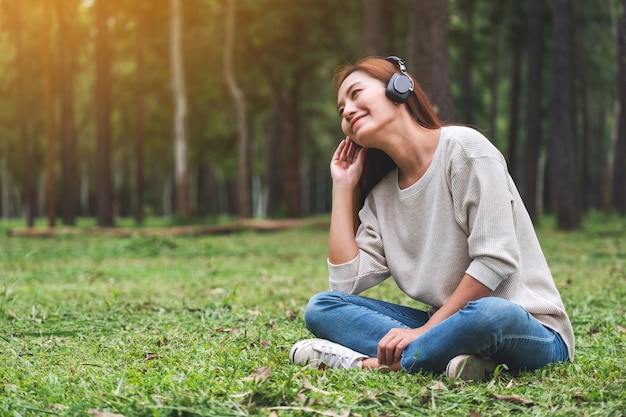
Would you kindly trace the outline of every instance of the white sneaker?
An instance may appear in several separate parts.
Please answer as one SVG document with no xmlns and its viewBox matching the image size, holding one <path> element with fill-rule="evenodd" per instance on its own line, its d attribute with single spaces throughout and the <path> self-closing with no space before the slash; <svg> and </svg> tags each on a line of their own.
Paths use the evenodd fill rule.
<svg viewBox="0 0 626 417">
<path fill-rule="evenodd" d="M 472 355 L 459 355 L 452 359 L 448 364 L 445 373 L 446 376 L 451 379 L 482 381 L 489 379 L 495 370 L 498 364 L 493 360 L 489 358 L 484 358 Z"/>
<path fill-rule="evenodd" d="M 309 339 L 298 342 L 294 345 L 290 352 L 290 359 L 293 363 L 302 365 L 311 364 L 318 367 L 323 366 L 340 369 L 361 368 L 363 359 L 367 358 L 367 356 L 343 346 L 324 339 Z"/>
</svg>

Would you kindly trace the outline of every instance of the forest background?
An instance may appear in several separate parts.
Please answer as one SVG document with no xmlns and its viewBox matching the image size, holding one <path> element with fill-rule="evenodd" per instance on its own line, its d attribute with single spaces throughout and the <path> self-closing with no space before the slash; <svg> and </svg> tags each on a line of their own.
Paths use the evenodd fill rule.
<svg viewBox="0 0 626 417">
<path fill-rule="evenodd" d="M 38 217 L 46 217 L 48 225 L 74 225 L 80 217 L 96 218 L 98 226 L 115 226 L 117 218 L 131 217 L 141 225 L 147 216 L 166 216 L 181 222 L 203 221 L 225 215 L 238 217 L 295 218 L 329 212 L 330 203 L 329 159 L 341 137 L 332 76 L 340 65 L 366 55 L 399 55 L 431 98 L 444 121 L 478 126 L 506 156 L 511 172 L 533 217 L 545 212 L 555 213 L 559 229 L 577 229 L 584 214 L 594 209 L 626 213 L 626 110 L 626 48 L 626 0 L 534 0 L 522 1 L 449 0 L 0 0 L 0 210 L 2 219 L 23 218 L 31 228 Z"/>
</svg>

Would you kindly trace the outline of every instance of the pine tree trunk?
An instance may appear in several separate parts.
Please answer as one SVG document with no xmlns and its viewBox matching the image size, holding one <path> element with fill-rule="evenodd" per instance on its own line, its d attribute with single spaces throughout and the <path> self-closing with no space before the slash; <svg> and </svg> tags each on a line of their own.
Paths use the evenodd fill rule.
<svg viewBox="0 0 626 417">
<path fill-rule="evenodd" d="M 617 139 L 615 149 L 613 169 L 613 205 L 616 210 L 622 214 L 626 213 L 626 0 L 621 0 L 621 14 L 619 19 L 617 35 L 618 53 L 618 60 L 617 87 L 620 104 L 620 108 L 617 133 Z"/>
<path fill-rule="evenodd" d="M 300 156 L 301 152 L 300 145 L 298 138 L 298 92 L 297 87 L 299 83 L 297 75 L 295 81 L 291 86 L 283 88 L 279 93 L 281 100 L 281 105 L 284 122 L 283 132 L 284 136 L 285 156 L 285 186 L 284 195 L 288 216 L 294 218 L 301 217 L 302 213 L 302 207 L 301 200 L 302 196 L 301 183 L 301 161 Z"/>
<path fill-rule="evenodd" d="M 410 25 L 410 32 L 414 40 L 414 44 L 411 54 L 410 72 L 415 76 L 417 81 L 427 94 L 437 110 L 440 120 L 451 121 L 453 117 L 453 105 L 449 75 L 447 35 L 448 29 L 448 0 L 412 0 L 413 10 Z"/>
<path fill-rule="evenodd" d="M 240 218 L 251 218 L 251 189 L 250 158 L 250 144 L 247 114 L 245 97 L 236 80 L 233 65 L 235 22 L 235 0 L 227 0 L 226 7 L 227 18 L 226 31 L 226 38 L 224 48 L 224 70 L 227 86 L 234 101 L 237 116 L 238 134 L 238 148 L 239 170 L 238 189 Z"/>
<path fill-rule="evenodd" d="M 23 2 L 19 1 L 15 3 L 15 17 L 14 21 L 15 39 L 15 65 L 17 84 L 18 117 L 19 121 L 19 134 L 21 149 L 21 167 L 22 199 L 24 204 L 27 226 L 33 228 L 36 216 L 37 196 L 35 184 L 36 170 L 32 169 L 37 166 L 33 163 L 34 157 L 33 148 L 27 122 L 26 90 L 25 89 L 26 82 L 25 75 L 25 54 L 23 42 L 23 33 L 24 29 L 23 20 Z"/>
<path fill-rule="evenodd" d="M 574 230 L 578 228 L 580 223 L 580 212 L 578 204 L 577 172 L 575 151 L 576 143 L 575 137 L 573 79 L 573 34 L 572 29 L 573 17 L 571 0 L 552 0 L 553 16 L 554 50 L 553 85 L 553 97 L 554 129 L 551 140 L 550 153 L 551 204 L 555 211 L 557 218 L 557 227 L 562 230 Z"/>
<path fill-rule="evenodd" d="M 513 58 L 513 68 L 511 76 L 510 105 L 510 119 L 508 133 L 508 150 L 507 154 L 508 166 L 509 171 L 513 178 L 517 178 L 518 154 L 517 156 L 519 129 L 519 105 L 521 97 L 521 73 L 520 69 L 522 62 L 522 55 L 520 49 L 516 49 L 512 52 Z"/>
<path fill-rule="evenodd" d="M 368 54 L 379 55 L 382 53 L 381 46 L 381 35 L 380 31 L 381 23 L 381 15 L 383 3 L 383 0 L 363 0 L 365 17 L 365 31 L 364 31 L 366 43 L 366 49 Z"/>
<path fill-rule="evenodd" d="M 75 45 L 76 38 L 73 33 L 71 23 L 75 17 L 78 4 L 74 1 L 68 4 L 67 0 L 56 0 L 56 12 L 59 23 L 58 42 L 60 74 L 59 75 L 61 99 L 60 113 L 61 151 L 61 217 L 64 225 L 74 225 L 76 221 L 76 211 L 78 196 L 78 182 L 77 155 L 76 151 L 77 143 L 77 136 L 74 101 L 75 97 L 74 85 L 75 81 L 76 61 Z"/>
<path fill-rule="evenodd" d="M 96 154 L 97 218 L 99 227 L 112 227 L 114 222 L 113 209 L 113 200 L 111 176 L 111 100 L 110 95 L 111 73 L 111 57 L 107 24 L 109 16 L 108 9 L 109 0 L 95 0 L 94 8 L 96 28 L 95 47 L 96 72 L 95 81 L 96 132 Z"/>
<path fill-rule="evenodd" d="M 181 28 L 182 24 L 181 7 L 181 0 L 171 0 L 172 25 L 171 28 L 171 49 L 172 83 L 173 88 L 175 113 L 174 117 L 175 167 L 176 195 L 177 206 L 176 210 L 179 216 L 186 219 L 190 215 L 189 198 L 189 177 L 186 123 L 187 115 L 187 102 L 186 89 L 182 51 Z"/>
<path fill-rule="evenodd" d="M 145 119 L 145 98 L 143 76 L 145 70 L 144 65 L 144 57 L 145 43 L 144 26 L 145 22 L 142 16 L 137 16 L 135 48 L 136 82 L 135 91 L 135 124 L 134 147 L 135 173 L 134 212 L 133 211 L 134 219 L 137 224 L 143 224 L 144 218 L 144 155 Z"/>
<path fill-rule="evenodd" d="M 541 124 L 542 105 L 541 98 L 542 90 L 543 18 L 543 0 L 530 0 L 529 25 L 529 45 L 527 69 L 526 138 L 524 160 L 524 177 L 522 196 L 531 218 L 536 219 L 537 215 L 537 199 L 539 160 L 542 133 Z"/>
</svg>

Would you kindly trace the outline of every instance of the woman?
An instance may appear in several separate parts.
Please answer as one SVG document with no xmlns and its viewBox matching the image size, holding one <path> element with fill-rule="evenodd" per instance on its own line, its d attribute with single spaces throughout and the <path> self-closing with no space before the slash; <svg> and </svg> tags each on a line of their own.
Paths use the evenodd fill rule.
<svg viewBox="0 0 626 417">
<path fill-rule="evenodd" d="M 384 369 L 409 372 L 445 372 L 451 378 L 482 380 L 500 364 L 505 364 L 509 370 L 536 369 L 551 363 L 574 359 L 574 337 L 572 328 L 542 252 L 531 221 L 500 152 L 478 131 L 463 126 L 442 126 L 424 92 L 413 81 L 399 58 L 369 57 L 340 71 L 336 76 L 338 104 L 342 131 L 346 136 L 333 155 L 330 168 L 333 182 L 328 261 L 331 291 L 318 294 L 311 299 L 304 314 L 307 327 L 317 338 L 297 342 L 290 351 L 290 361 L 301 364 L 312 363 L 337 368 Z M 406 295 L 431 307 L 427 312 L 357 295 L 391 277 Z M 405 77 L 403 91 L 394 91 L 395 78 Z"/>
</svg>

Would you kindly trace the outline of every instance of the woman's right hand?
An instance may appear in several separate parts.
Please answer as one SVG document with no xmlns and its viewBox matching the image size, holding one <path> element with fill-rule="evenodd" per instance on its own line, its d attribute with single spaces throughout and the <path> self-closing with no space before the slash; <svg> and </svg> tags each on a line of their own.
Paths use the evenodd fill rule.
<svg viewBox="0 0 626 417">
<path fill-rule="evenodd" d="M 352 188 L 356 187 L 362 173 L 366 149 L 358 146 L 347 137 L 339 144 L 336 150 L 331 161 L 330 168 L 332 180 L 334 185 L 344 185 Z"/>
</svg>

